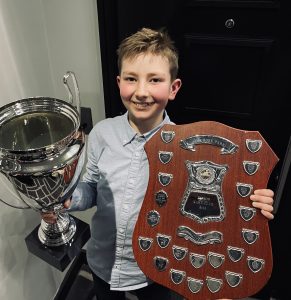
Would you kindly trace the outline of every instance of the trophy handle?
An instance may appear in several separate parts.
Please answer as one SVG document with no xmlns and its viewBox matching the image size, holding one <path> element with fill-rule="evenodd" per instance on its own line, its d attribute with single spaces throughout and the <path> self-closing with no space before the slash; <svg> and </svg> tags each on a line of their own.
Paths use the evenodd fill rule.
<svg viewBox="0 0 291 300">
<path fill-rule="evenodd" d="M 68 84 L 68 78 L 71 77 L 73 82 L 75 93 L 75 102 L 76 108 L 80 116 L 80 96 L 78 85 L 75 74 L 71 71 L 67 71 L 67 72 L 63 77 L 63 82 L 66 89 L 69 95 L 69 103 L 72 104 L 73 104 L 73 97 L 70 86 Z"/>
<path fill-rule="evenodd" d="M 29 209 L 32 207 L 28 205 L 22 198 L 18 191 L 12 183 L 12 187 L 15 192 L 18 196 L 21 201 L 22 199 L 22 202 L 27 206 L 19 206 L 13 205 L 5 201 L 1 198 L 0 197 L 0 202 L 1 202 L 13 208 L 22 209 Z M 0 183 L 2 180 L 2 183 L 6 185 L 2 179 L 3 176 L 0 176 Z M 6 180 L 8 180 L 10 182 L 8 178 L 5 176 Z M 0 174 L 4 174 L 5 175 L 5 173 L 0 172 Z M 1 164 L 1 159 L 0 162 Z"/>
<path fill-rule="evenodd" d="M 11 204 L 7 203 L 7 202 L 0 198 L 0 202 L 1 202 L 7 205 L 8 206 L 13 207 L 11 208 L 24 209 L 30 209 L 31 207 L 27 205 L 28 206 L 22 206 L 24 207 L 20 206 L 15 206 Z M 22 198 L 21 200 L 25 203 Z"/>
</svg>

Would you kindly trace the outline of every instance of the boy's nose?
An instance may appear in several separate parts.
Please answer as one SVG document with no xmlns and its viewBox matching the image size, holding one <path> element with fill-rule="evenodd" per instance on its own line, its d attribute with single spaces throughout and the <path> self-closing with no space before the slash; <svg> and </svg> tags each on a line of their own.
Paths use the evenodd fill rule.
<svg viewBox="0 0 291 300">
<path fill-rule="evenodd" d="M 135 93 L 136 97 L 140 98 L 144 98 L 148 96 L 148 91 L 147 87 L 145 83 L 139 82 L 136 89 Z"/>
</svg>

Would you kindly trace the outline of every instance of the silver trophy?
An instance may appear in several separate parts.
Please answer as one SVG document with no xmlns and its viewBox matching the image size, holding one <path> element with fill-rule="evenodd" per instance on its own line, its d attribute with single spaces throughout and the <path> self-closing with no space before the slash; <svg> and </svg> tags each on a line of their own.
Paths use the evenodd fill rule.
<svg viewBox="0 0 291 300">
<path fill-rule="evenodd" d="M 69 102 L 49 97 L 34 97 L 18 100 L 0 108 L 0 175 L 10 182 L 17 196 L 16 202 L 10 203 L 1 198 L 0 201 L 15 208 L 31 208 L 40 212 L 55 212 L 57 216 L 56 224 L 50 224 L 42 220 L 38 230 L 38 238 L 43 245 L 53 247 L 67 244 L 72 240 L 76 231 L 76 224 L 73 218 L 64 210 L 63 202 L 71 196 L 79 180 L 84 160 L 84 150 L 85 140 L 84 135 L 80 128 L 80 102 L 78 85 L 74 73 L 70 71 L 63 76 L 63 82 L 69 94 Z M 68 80 L 73 83 L 75 91 L 75 97 L 73 97 Z"/>
</svg>

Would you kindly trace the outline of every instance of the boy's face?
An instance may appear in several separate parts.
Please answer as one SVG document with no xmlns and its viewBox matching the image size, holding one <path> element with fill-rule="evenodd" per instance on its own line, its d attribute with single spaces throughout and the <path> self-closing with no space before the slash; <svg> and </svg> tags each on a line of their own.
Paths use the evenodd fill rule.
<svg viewBox="0 0 291 300">
<path fill-rule="evenodd" d="M 169 99 L 173 101 L 181 85 L 181 81 L 178 78 L 171 82 L 169 63 L 167 59 L 157 55 L 149 54 L 143 54 L 131 59 L 125 59 L 122 63 L 121 74 L 117 77 L 117 81 L 120 91 L 121 100 L 128 111 L 129 121 L 132 127 L 140 133 L 144 133 L 152 129 L 161 123 L 163 119 L 163 113 Z"/>
</svg>

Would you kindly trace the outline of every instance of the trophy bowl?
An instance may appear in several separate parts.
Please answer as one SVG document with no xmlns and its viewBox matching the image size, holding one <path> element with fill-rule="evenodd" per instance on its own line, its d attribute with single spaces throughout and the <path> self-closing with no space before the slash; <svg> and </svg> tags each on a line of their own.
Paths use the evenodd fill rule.
<svg viewBox="0 0 291 300">
<path fill-rule="evenodd" d="M 22 205 L 16 205 L 0 200 L 10 206 L 17 208 L 31 208 L 40 212 L 54 212 L 57 216 L 56 223 L 51 224 L 42 220 L 38 230 L 38 237 L 41 243 L 47 246 L 53 247 L 67 244 L 71 241 L 76 231 L 76 225 L 74 220 L 64 209 L 63 202 L 70 198 L 79 180 L 84 162 L 84 155 L 85 135 L 80 129 L 80 103 L 77 83 L 74 73 L 70 71 L 63 76 L 63 82 L 69 93 L 71 103 L 50 97 L 34 97 L 18 100 L 0 108 L 0 174 L 9 180 L 17 196 L 16 202 Z M 72 94 L 67 82 L 68 78 L 72 78 L 75 87 L 76 97 L 76 108 L 72 103 Z"/>
</svg>

